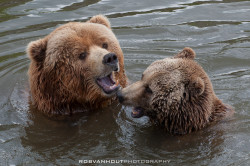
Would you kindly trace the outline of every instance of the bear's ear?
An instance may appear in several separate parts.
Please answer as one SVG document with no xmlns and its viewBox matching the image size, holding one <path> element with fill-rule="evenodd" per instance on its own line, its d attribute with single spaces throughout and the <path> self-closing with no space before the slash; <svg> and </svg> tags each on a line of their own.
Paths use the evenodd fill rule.
<svg viewBox="0 0 250 166">
<path fill-rule="evenodd" d="M 193 49 L 189 48 L 190 47 L 185 47 L 183 50 L 173 57 L 176 58 L 181 58 L 194 59 L 196 55 L 196 54 Z"/>
<path fill-rule="evenodd" d="M 87 22 L 100 24 L 104 25 L 110 29 L 111 29 L 111 26 L 109 21 L 108 18 L 102 15 L 98 15 L 94 16 L 88 21 Z"/>
<path fill-rule="evenodd" d="M 30 59 L 38 63 L 42 63 L 44 61 L 46 53 L 47 43 L 47 39 L 38 39 L 40 40 L 33 41 L 28 44 L 27 49 L 27 53 Z"/>
<path fill-rule="evenodd" d="M 192 85 L 192 90 L 195 95 L 200 96 L 202 93 L 203 95 L 203 93 L 205 89 L 205 84 L 201 77 L 198 77 L 194 79 L 191 83 L 192 84 L 191 87 Z"/>
</svg>

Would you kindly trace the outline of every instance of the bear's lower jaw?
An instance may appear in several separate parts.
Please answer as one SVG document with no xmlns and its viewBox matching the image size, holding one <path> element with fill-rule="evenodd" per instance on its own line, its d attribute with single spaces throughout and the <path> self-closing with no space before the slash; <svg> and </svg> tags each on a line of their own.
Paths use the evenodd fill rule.
<svg viewBox="0 0 250 166">
<path fill-rule="evenodd" d="M 131 116 L 134 118 L 139 118 L 143 116 L 144 116 L 144 109 L 140 107 L 134 107 L 131 113 Z"/>
<path fill-rule="evenodd" d="M 105 94 L 110 95 L 115 93 L 120 87 L 119 83 L 117 81 L 117 83 L 113 80 L 112 73 L 109 74 L 109 75 L 99 78 L 98 77 L 96 81 L 99 86 L 103 91 Z"/>
</svg>

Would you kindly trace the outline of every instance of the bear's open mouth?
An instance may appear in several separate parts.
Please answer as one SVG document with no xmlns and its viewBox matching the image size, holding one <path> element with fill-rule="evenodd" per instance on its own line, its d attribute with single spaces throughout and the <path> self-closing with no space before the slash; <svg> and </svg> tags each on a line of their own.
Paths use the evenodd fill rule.
<svg viewBox="0 0 250 166">
<path fill-rule="evenodd" d="M 143 116 L 144 114 L 144 109 L 140 107 L 134 107 L 131 113 L 131 116 L 134 118 L 139 118 Z"/>
<path fill-rule="evenodd" d="M 109 75 L 99 78 L 97 78 L 97 83 L 106 94 L 110 94 L 117 91 L 120 87 L 119 83 L 118 82 L 116 83 L 113 79 L 112 73 L 109 74 Z"/>
</svg>

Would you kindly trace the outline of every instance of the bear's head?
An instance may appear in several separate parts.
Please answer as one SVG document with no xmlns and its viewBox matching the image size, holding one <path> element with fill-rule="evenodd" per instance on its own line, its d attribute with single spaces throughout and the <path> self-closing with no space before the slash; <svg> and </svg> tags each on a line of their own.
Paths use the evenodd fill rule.
<svg viewBox="0 0 250 166">
<path fill-rule="evenodd" d="M 211 114 L 219 100 L 215 95 L 209 78 L 201 66 L 194 61 L 195 53 L 191 48 L 184 48 L 180 53 L 173 57 L 153 62 L 144 72 L 140 81 L 135 82 L 117 93 L 120 102 L 125 105 L 134 106 L 131 116 L 137 119 L 143 115 L 147 115 L 155 123 L 167 129 L 167 131 L 173 134 L 185 134 L 199 129 L 205 126 L 212 118 Z"/>
<path fill-rule="evenodd" d="M 47 36 L 41 39 L 29 43 L 27 50 L 28 55 L 31 61 L 28 74 L 30 83 L 32 98 L 33 102 L 38 109 L 49 114 L 72 114 L 74 109 L 83 107 L 88 108 L 99 108 L 109 104 L 115 93 L 119 88 L 119 84 L 124 88 L 126 84 L 126 78 L 124 70 L 124 65 L 123 54 L 118 41 L 112 31 L 108 19 L 102 15 L 98 15 L 93 17 L 85 23 L 75 22 L 68 23 L 57 28 Z"/>
</svg>

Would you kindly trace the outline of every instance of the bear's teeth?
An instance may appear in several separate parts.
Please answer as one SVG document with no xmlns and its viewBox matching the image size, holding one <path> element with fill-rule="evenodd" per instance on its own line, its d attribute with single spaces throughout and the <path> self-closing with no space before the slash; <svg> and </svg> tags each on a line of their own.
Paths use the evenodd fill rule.
<svg viewBox="0 0 250 166">
<path fill-rule="evenodd" d="M 110 89 L 114 89 L 118 86 L 115 84 L 109 87 Z"/>
<path fill-rule="evenodd" d="M 108 76 L 106 77 L 109 77 L 112 83 L 115 84 L 115 80 L 114 82 L 113 77 L 112 73 Z"/>
<path fill-rule="evenodd" d="M 116 84 L 114 85 L 118 86 L 119 84 L 119 80 L 116 80 Z"/>
<path fill-rule="evenodd" d="M 143 116 L 144 114 L 144 109 L 140 107 L 136 107 L 135 109 L 134 107 L 131 113 L 131 116 L 134 118 L 139 118 Z"/>
</svg>

